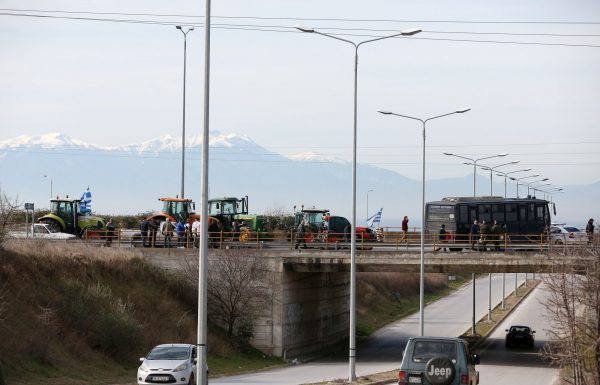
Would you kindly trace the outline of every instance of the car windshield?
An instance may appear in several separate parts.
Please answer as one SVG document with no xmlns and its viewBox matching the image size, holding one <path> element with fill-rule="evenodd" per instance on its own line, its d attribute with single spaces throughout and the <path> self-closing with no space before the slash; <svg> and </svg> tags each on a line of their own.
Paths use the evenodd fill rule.
<svg viewBox="0 0 600 385">
<path fill-rule="evenodd" d="M 510 332 L 515 333 L 524 333 L 528 334 L 530 333 L 530 329 L 529 327 L 521 326 L 514 326 L 510 328 Z"/>
<path fill-rule="evenodd" d="M 147 358 L 149 360 L 180 360 L 187 359 L 189 356 L 190 349 L 187 347 L 165 346 L 155 347 L 148 355 Z"/>
<path fill-rule="evenodd" d="M 565 230 L 569 232 L 579 232 L 580 230 L 578 228 L 574 227 L 564 227 Z"/>
<path fill-rule="evenodd" d="M 452 360 L 456 360 L 457 354 L 456 349 L 456 345 L 454 342 L 440 341 L 419 341 L 415 343 L 412 358 L 413 362 L 426 362 L 430 359 L 435 356 L 444 356 Z"/>
</svg>

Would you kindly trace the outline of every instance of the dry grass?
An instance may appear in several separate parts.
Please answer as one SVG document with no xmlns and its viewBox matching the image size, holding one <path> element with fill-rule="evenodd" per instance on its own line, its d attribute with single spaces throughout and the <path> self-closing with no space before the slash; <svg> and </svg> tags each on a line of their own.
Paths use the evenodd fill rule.
<svg viewBox="0 0 600 385">
<path fill-rule="evenodd" d="M 98 384 L 131 382 L 140 358 L 157 344 L 171 342 L 196 343 L 197 292 L 182 278 L 145 263 L 136 250 L 101 248 L 80 243 L 68 244 L 36 240 L 32 242 L 7 242 L 0 251 L 0 285 L 3 301 L 0 329 L 0 362 L 8 384 Z M 230 357 L 239 354 L 240 347 L 217 333 L 209 333 L 209 363 L 211 358 Z M 224 364 L 221 371 L 228 371 Z"/>
</svg>

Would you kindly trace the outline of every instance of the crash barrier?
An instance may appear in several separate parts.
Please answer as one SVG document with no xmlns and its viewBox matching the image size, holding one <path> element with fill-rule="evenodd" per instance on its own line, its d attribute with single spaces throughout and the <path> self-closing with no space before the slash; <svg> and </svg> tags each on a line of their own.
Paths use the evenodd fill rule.
<svg viewBox="0 0 600 385">
<path fill-rule="evenodd" d="M 530 250 L 534 249 L 542 251 L 553 250 L 557 251 L 600 246 L 597 236 L 592 241 L 572 242 L 567 239 L 560 239 L 544 233 L 536 234 L 487 234 L 474 236 L 448 233 L 442 240 L 438 234 L 426 234 L 423 245 L 428 251 L 459 251 L 463 250 L 486 251 L 515 251 L 523 249 Z M 237 233 L 221 231 L 208 233 L 208 248 L 283 248 L 291 250 L 309 248 L 316 249 L 337 250 L 348 249 L 351 241 L 349 233 L 317 232 L 307 232 L 300 236 L 295 231 L 255 232 L 245 229 Z M 158 231 L 150 231 L 143 237 L 140 231 L 119 228 L 112 230 L 100 230 L 94 229 L 86 230 L 82 237 L 85 241 L 105 246 L 126 247 L 189 248 L 199 247 L 199 237 L 187 232 L 180 237 L 174 232 L 173 237 L 167 237 Z M 361 250 L 380 249 L 394 250 L 398 252 L 419 250 L 421 243 L 421 231 L 412 231 L 405 233 L 379 230 L 373 233 L 356 233 L 356 247 Z"/>
</svg>

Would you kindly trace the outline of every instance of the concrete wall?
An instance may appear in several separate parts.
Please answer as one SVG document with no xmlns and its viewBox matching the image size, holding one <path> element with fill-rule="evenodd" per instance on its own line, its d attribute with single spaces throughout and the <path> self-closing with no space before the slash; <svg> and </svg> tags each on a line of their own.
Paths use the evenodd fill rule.
<svg viewBox="0 0 600 385">
<path fill-rule="evenodd" d="M 283 268 L 283 259 L 271 257 L 269 262 L 270 276 L 268 285 L 270 306 L 263 309 L 255 322 L 253 345 L 266 353 L 291 359 L 303 355 L 314 353 L 340 342 L 348 337 L 349 319 L 349 273 L 314 272 L 306 273 L 287 271 Z"/>
</svg>

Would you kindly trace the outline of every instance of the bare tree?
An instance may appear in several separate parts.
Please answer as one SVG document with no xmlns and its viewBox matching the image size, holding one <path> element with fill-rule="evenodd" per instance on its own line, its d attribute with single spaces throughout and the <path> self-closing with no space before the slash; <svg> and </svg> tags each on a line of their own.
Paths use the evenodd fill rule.
<svg viewBox="0 0 600 385">
<path fill-rule="evenodd" d="M 244 334 L 247 339 L 249 330 L 260 309 L 264 306 L 268 290 L 266 281 L 268 272 L 266 261 L 248 250 L 238 249 L 223 249 L 217 251 L 213 256 L 209 257 L 207 286 L 208 294 L 208 316 L 214 322 L 223 326 L 227 331 L 228 336 Z M 198 270 L 197 261 L 187 261 L 183 267 L 184 273 L 188 280 L 197 287 L 198 281 Z"/>
<path fill-rule="evenodd" d="M 7 232 L 7 225 L 14 221 L 19 210 L 20 204 L 17 197 L 14 201 L 4 192 L 0 188 L 0 245 L 2 242 Z"/>
<path fill-rule="evenodd" d="M 550 361 L 566 369 L 566 382 L 575 385 L 582 385 L 589 384 L 600 385 L 600 253 L 594 249 L 588 249 L 583 257 L 572 252 L 565 256 L 564 263 L 556 268 L 555 273 L 546 275 L 544 281 L 549 289 L 550 295 L 544 304 L 548 311 L 551 326 L 549 333 L 552 342 L 545 346 L 543 353 Z"/>
</svg>

